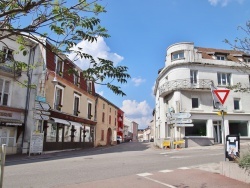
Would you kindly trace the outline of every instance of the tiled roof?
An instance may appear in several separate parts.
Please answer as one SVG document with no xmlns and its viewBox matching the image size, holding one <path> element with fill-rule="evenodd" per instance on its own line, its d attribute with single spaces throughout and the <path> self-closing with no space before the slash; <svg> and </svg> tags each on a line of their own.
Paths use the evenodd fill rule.
<svg viewBox="0 0 250 188">
<path fill-rule="evenodd" d="M 202 58 L 205 59 L 213 59 L 212 56 L 212 55 L 217 54 L 223 54 L 227 55 L 227 59 L 231 61 L 238 62 L 240 61 L 235 57 L 233 56 L 241 56 L 245 54 L 243 51 L 232 50 L 218 49 L 212 48 L 196 47 L 197 51 L 200 53 L 202 53 Z"/>
</svg>

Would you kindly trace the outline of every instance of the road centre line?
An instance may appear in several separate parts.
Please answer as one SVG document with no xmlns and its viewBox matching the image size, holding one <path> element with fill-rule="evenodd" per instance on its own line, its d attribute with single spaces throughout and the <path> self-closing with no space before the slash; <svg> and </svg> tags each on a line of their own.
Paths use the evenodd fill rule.
<svg viewBox="0 0 250 188">
<path fill-rule="evenodd" d="M 173 172 L 173 170 L 162 170 L 158 172 L 166 173 L 169 172 Z"/>
</svg>

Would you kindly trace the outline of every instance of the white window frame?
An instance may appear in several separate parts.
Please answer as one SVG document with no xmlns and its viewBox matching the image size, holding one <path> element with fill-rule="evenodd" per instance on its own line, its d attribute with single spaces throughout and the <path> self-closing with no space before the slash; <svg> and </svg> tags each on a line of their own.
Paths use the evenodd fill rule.
<svg viewBox="0 0 250 188">
<path fill-rule="evenodd" d="M 180 50 L 180 51 L 173 52 L 171 55 L 171 60 L 173 61 L 182 59 L 186 59 L 185 58 L 184 50 Z"/>
<path fill-rule="evenodd" d="M 58 56 L 55 55 L 55 60 L 56 66 L 55 71 L 58 75 L 63 76 L 64 66 L 64 61 L 58 60 Z M 58 67 L 59 62 L 63 63 L 61 65 L 61 70 L 59 70 L 59 65 Z M 62 72 L 61 74 L 59 73 Z"/>
<path fill-rule="evenodd" d="M 200 98 L 197 96 L 191 96 L 191 109 L 199 109 L 200 107 Z M 193 107 L 193 99 L 198 99 L 198 107 Z"/>
<path fill-rule="evenodd" d="M 198 70 L 190 70 L 190 81 L 192 85 L 196 85 L 198 81 Z"/>
<path fill-rule="evenodd" d="M 217 77 L 218 85 L 221 86 L 230 86 L 231 84 L 231 73 L 229 73 L 217 72 Z M 226 84 L 223 84 L 223 80 L 225 79 Z M 220 76 L 220 82 L 219 79 L 219 74 Z M 224 75 L 225 78 L 223 78 Z"/>
<path fill-rule="evenodd" d="M 76 110 L 80 111 L 80 98 L 81 96 L 75 93 L 74 94 L 73 108 L 73 115 L 75 115 L 75 110 L 74 112 L 75 106 L 75 99 L 78 98 L 79 100 L 78 109 Z M 78 115 L 77 114 L 77 116 L 78 116 Z"/>
<path fill-rule="evenodd" d="M 6 79 L 4 78 L 0 78 L 2 80 L 3 80 L 2 92 L 1 90 L 2 94 L 2 96 L 0 100 L 0 105 L 3 105 L 3 101 L 4 95 L 5 91 L 4 93 L 6 81 L 10 82 L 9 83 L 9 87 L 8 96 L 7 105 L 5 106 L 10 106 L 11 98 L 12 89 L 11 86 L 11 80 Z"/>
<path fill-rule="evenodd" d="M 54 94 L 54 98 L 53 105 L 54 109 L 56 109 L 55 106 L 56 102 L 55 104 L 56 100 L 55 102 L 56 98 L 56 94 L 57 88 L 62 90 L 62 94 L 61 98 L 62 96 L 61 101 L 61 105 L 63 105 L 64 91 L 64 87 L 60 86 L 61 85 L 56 85 L 55 87 Z"/>
<path fill-rule="evenodd" d="M 89 119 L 91 119 L 93 117 L 92 110 L 93 110 L 93 105 L 92 101 L 88 100 L 87 103 L 87 111 L 86 109 L 87 113 L 87 118 Z M 90 103 L 91 105 L 91 112 L 89 113 L 89 107 L 88 109 L 89 105 Z M 92 115 L 92 117 L 90 118 L 89 118 L 89 114 Z"/>
<path fill-rule="evenodd" d="M 233 103 L 234 101 L 234 110 L 236 111 L 240 111 L 241 109 L 241 102 L 240 98 L 234 98 Z M 239 106 L 239 109 L 235 109 L 235 101 L 237 101 Z"/>
<path fill-rule="evenodd" d="M 74 79 L 74 84 L 77 85 L 78 85 L 79 82 L 80 84 L 80 71 L 76 70 L 74 71 L 77 72 L 78 76 L 74 73 L 73 75 Z"/>
<path fill-rule="evenodd" d="M 226 56 L 224 55 L 216 55 L 216 59 L 219 60 L 226 60 Z"/>
<path fill-rule="evenodd" d="M 244 58 L 244 62 L 249 63 L 250 63 L 250 58 Z"/>
<path fill-rule="evenodd" d="M 93 90 L 92 85 L 92 81 L 87 81 L 87 92 L 92 93 Z"/>
</svg>

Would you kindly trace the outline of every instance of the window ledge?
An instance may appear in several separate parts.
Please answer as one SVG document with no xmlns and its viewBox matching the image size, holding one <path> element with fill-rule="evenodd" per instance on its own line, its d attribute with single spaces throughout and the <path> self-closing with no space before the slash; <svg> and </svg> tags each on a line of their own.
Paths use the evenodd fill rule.
<svg viewBox="0 0 250 188">
<path fill-rule="evenodd" d="M 245 111 L 241 110 L 233 110 L 233 113 L 245 113 Z"/>
</svg>

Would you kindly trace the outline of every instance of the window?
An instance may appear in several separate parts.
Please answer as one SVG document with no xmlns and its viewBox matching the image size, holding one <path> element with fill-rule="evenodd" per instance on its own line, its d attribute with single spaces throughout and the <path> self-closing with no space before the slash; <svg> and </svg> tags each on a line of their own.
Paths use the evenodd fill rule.
<svg viewBox="0 0 250 188">
<path fill-rule="evenodd" d="M 225 56 L 223 55 L 218 55 L 216 56 L 217 60 L 225 60 Z"/>
<path fill-rule="evenodd" d="M 111 124 L 111 115 L 109 115 L 109 124 Z"/>
<path fill-rule="evenodd" d="M 192 99 L 192 108 L 199 108 L 199 99 L 195 97 L 193 98 Z"/>
<path fill-rule="evenodd" d="M 13 58 L 13 50 L 9 49 L 10 48 L 5 48 L 4 46 L 3 50 L 3 54 L 4 52 L 3 57 L 4 55 L 3 60 L 12 60 Z"/>
<path fill-rule="evenodd" d="M 60 86 L 56 86 L 55 92 L 54 109 L 59 110 L 57 111 L 61 111 L 62 105 L 63 91 L 63 90 Z"/>
<path fill-rule="evenodd" d="M 236 98 L 234 98 L 234 110 L 240 110 L 240 99 Z"/>
<path fill-rule="evenodd" d="M 92 83 L 93 82 L 89 81 L 87 83 L 87 92 L 92 93 Z"/>
<path fill-rule="evenodd" d="M 105 122 L 105 113 L 103 111 L 102 116 L 102 122 Z"/>
<path fill-rule="evenodd" d="M 250 63 L 250 58 L 244 58 L 244 59 L 246 63 Z"/>
<path fill-rule="evenodd" d="M 115 117 L 115 127 L 116 125 L 116 121 L 117 121 Z"/>
<path fill-rule="evenodd" d="M 111 107 L 110 109 L 110 114 L 111 112 Z"/>
<path fill-rule="evenodd" d="M 101 141 L 104 141 L 104 130 L 101 130 Z"/>
<path fill-rule="evenodd" d="M 190 80 L 191 84 L 197 84 L 197 79 L 198 71 L 196 70 L 190 70 Z"/>
<path fill-rule="evenodd" d="M 193 122 L 194 126 L 192 127 L 185 127 L 185 136 L 207 136 L 207 125 L 206 127 L 207 121 L 205 120 L 193 120 Z"/>
<path fill-rule="evenodd" d="M 74 84 L 78 86 L 78 85 L 80 82 L 79 77 L 80 79 L 79 74 L 79 72 L 77 71 L 75 71 L 73 75 L 74 77 Z"/>
<path fill-rule="evenodd" d="M 231 80 L 230 82 L 231 78 L 231 74 L 229 73 L 217 73 L 218 85 L 222 86 L 231 85 Z"/>
<path fill-rule="evenodd" d="M 92 104 L 90 103 L 88 103 L 88 119 L 90 119 L 94 116 L 91 114 L 92 108 Z"/>
<path fill-rule="evenodd" d="M 103 109 L 105 109 L 105 104 L 103 104 Z"/>
<path fill-rule="evenodd" d="M 80 100 L 80 96 L 76 95 L 74 95 L 74 102 L 73 113 L 76 117 L 77 116 L 80 114 L 79 108 Z"/>
<path fill-rule="evenodd" d="M 184 59 L 184 51 L 177 51 L 179 52 L 172 53 L 172 61 L 180 59 Z"/>
<path fill-rule="evenodd" d="M 7 105 L 5 106 L 9 105 L 8 102 L 9 104 L 10 96 L 10 81 L 5 80 L 0 78 L 0 105 Z"/>
<path fill-rule="evenodd" d="M 63 70 L 64 62 L 60 60 L 59 61 L 57 56 L 55 56 L 56 69 L 56 73 L 60 76 L 62 77 L 63 75 Z"/>
</svg>

